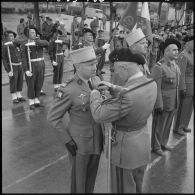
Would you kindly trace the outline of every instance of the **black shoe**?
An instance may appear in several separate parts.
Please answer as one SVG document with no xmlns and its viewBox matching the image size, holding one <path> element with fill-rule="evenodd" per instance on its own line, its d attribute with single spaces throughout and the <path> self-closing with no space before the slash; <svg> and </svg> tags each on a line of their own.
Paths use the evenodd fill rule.
<svg viewBox="0 0 195 195">
<path fill-rule="evenodd" d="M 173 148 L 169 146 L 165 146 L 161 145 L 162 150 L 172 151 L 173 149 Z"/>
<path fill-rule="evenodd" d="M 42 91 L 40 92 L 40 96 L 46 96 L 46 93 Z"/>
<path fill-rule="evenodd" d="M 191 129 L 189 128 L 183 128 L 183 131 L 187 133 L 190 133 L 191 131 Z"/>
<path fill-rule="evenodd" d="M 19 96 L 18 101 L 23 102 L 27 101 L 26 100 L 25 98 L 21 97 L 20 98 Z"/>
<path fill-rule="evenodd" d="M 34 110 L 35 109 L 35 105 L 33 104 L 29 106 L 30 108 L 30 110 Z"/>
<path fill-rule="evenodd" d="M 152 152 L 160 156 L 164 156 L 164 154 L 162 150 L 160 149 L 156 150 L 152 150 Z"/>
<path fill-rule="evenodd" d="M 34 103 L 35 107 L 43 107 L 45 106 L 39 103 L 35 103 L 35 105 Z"/>
<path fill-rule="evenodd" d="M 18 104 L 19 103 L 18 99 L 14 99 L 13 102 L 13 104 Z"/>
<path fill-rule="evenodd" d="M 174 129 L 173 133 L 174 133 L 181 136 L 186 136 L 185 131 L 184 133 L 183 129 L 180 129 L 176 131 Z"/>
</svg>

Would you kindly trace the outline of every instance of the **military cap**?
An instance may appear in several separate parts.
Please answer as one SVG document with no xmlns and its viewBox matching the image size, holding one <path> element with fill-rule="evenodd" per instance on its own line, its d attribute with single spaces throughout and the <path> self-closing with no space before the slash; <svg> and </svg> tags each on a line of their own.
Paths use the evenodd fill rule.
<svg viewBox="0 0 195 195">
<path fill-rule="evenodd" d="M 73 63 L 73 64 L 77 64 L 85 62 L 89 62 L 92 61 L 97 60 L 97 59 L 93 46 L 88 46 L 90 47 L 86 47 L 72 51 L 70 53 L 70 57 Z"/>
<path fill-rule="evenodd" d="M 10 30 L 8 30 L 4 32 L 4 34 L 8 34 L 7 35 L 11 33 L 15 36 L 13 37 L 16 38 L 17 34 L 14 32 Z"/>
<path fill-rule="evenodd" d="M 164 50 L 170 45 L 173 44 L 177 45 L 179 51 L 181 48 L 181 43 L 177 40 L 173 38 L 167 38 L 164 43 L 163 46 L 163 52 L 164 54 Z"/>
<path fill-rule="evenodd" d="M 83 36 L 85 33 L 91 33 L 95 39 L 95 33 L 89 28 L 84 28 L 82 32 Z"/>
<path fill-rule="evenodd" d="M 122 48 L 118 50 L 116 50 L 116 49 L 111 52 L 109 56 L 109 59 L 112 63 L 117 62 L 134 62 L 142 65 L 145 64 L 145 58 L 140 54 L 132 52 L 131 49 L 127 48 Z"/>
<path fill-rule="evenodd" d="M 31 25 L 28 27 L 28 26 L 24 28 L 24 34 L 27 38 L 29 34 L 29 30 L 31 29 L 34 29 L 36 33 L 36 34 L 40 34 L 41 36 L 41 34 L 36 27 L 35 27 Z"/>
</svg>

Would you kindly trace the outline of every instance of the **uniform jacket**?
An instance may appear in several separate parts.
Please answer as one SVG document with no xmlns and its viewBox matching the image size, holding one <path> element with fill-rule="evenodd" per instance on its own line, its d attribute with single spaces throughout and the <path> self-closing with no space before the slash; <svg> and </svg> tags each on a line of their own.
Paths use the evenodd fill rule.
<svg viewBox="0 0 195 195">
<path fill-rule="evenodd" d="M 102 104 L 99 92 L 91 94 L 90 103 L 91 111 L 95 121 L 100 122 L 112 122 L 114 127 L 116 131 L 116 144 L 112 144 L 111 162 L 117 166 L 128 169 L 133 169 L 139 167 L 148 163 L 150 159 L 150 137 L 147 126 L 147 121 L 149 117 L 152 112 L 156 100 L 157 92 L 157 87 L 155 82 L 146 85 L 133 91 L 126 93 L 123 97 L 121 101 L 113 102 Z M 125 87 L 133 87 L 146 82 L 150 80 L 144 76 L 140 76 L 142 77 L 135 78 L 131 80 L 126 83 Z"/>
<path fill-rule="evenodd" d="M 184 54 L 184 52 L 183 52 L 179 55 L 178 60 L 178 65 L 180 69 L 181 73 L 181 76 L 179 84 L 179 90 L 186 90 L 187 96 L 193 96 L 194 92 L 194 64 L 191 64 L 190 62 Z"/>
<path fill-rule="evenodd" d="M 62 87 L 58 90 L 57 96 L 56 96 L 50 109 L 49 110 L 47 118 L 52 124 L 56 128 L 57 136 L 61 137 L 62 142 L 65 143 L 69 142 L 72 138 L 76 142 L 78 149 L 77 153 L 86 154 L 100 154 L 103 148 L 103 136 L 101 126 L 95 122 L 91 114 L 89 102 L 90 94 L 90 88 L 79 78 L 77 74 L 76 73 L 74 77 L 69 82 L 66 86 Z M 63 118 L 66 113 L 69 113 L 70 120 L 67 128 L 64 127 L 63 122 Z"/>
<path fill-rule="evenodd" d="M 178 89 L 179 83 L 180 73 L 179 66 L 178 68 L 177 64 L 172 64 L 169 62 L 165 62 L 164 58 L 163 60 L 162 58 L 151 70 L 151 75 L 150 73 L 149 77 L 156 79 L 157 87 L 158 88 L 156 104 L 155 103 L 155 108 L 163 108 L 163 110 L 168 111 L 172 111 L 177 108 L 178 104 Z"/>
<path fill-rule="evenodd" d="M 14 63 L 18 63 L 22 62 L 21 58 L 21 54 L 20 45 L 16 43 L 18 42 L 13 42 L 13 45 L 9 45 L 10 50 L 11 62 Z M 9 61 L 7 46 L 4 45 L 2 49 L 2 56 L 3 64 L 7 73 L 8 73 L 12 70 L 11 69 Z"/>
<path fill-rule="evenodd" d="M 41 40 L 39 39 L 35 41 L 36 46 L 29 46 L 30 50 L 30 58 L 32 59 L 43 58 L 43 47 L 47 47 L 49 45 L 48 41 L 44 40 Z M 29 41 L 26 41 L 21 47 L 21 51 L 23 66 L 25 73 L 28 69 L 29 71 L 29 64 L 28 55 L 27 46 L 24 45 Z M 39 61 L 37 62 L 30 62 L 33 63 L 39 63 Z"/>
</svg>

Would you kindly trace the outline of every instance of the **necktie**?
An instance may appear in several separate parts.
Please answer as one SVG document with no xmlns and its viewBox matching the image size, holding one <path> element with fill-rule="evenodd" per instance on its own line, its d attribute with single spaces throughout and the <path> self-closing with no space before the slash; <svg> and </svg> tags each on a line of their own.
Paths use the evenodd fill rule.
<svg viewBox="0 0 195 195">
<path fill-rule="evenodd" d="M 90 80 L 88 80 L 88 84 L 90 89 L 93 90 L 93 88 Z"/>
</svg>

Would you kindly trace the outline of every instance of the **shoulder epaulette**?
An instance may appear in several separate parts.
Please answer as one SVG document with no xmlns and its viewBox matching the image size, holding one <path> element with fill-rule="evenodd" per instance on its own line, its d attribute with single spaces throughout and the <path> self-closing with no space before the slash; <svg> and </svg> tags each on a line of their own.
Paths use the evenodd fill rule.
<svg viewBox="0 0 195 195">
<path fill-rule="evenodd" d="M 64 83 L 61 84 L 61 87 L 65 88 L 66 86 L 74 80 L 74 76 L 73 78 L 69 79 Z"/>
</svg>

